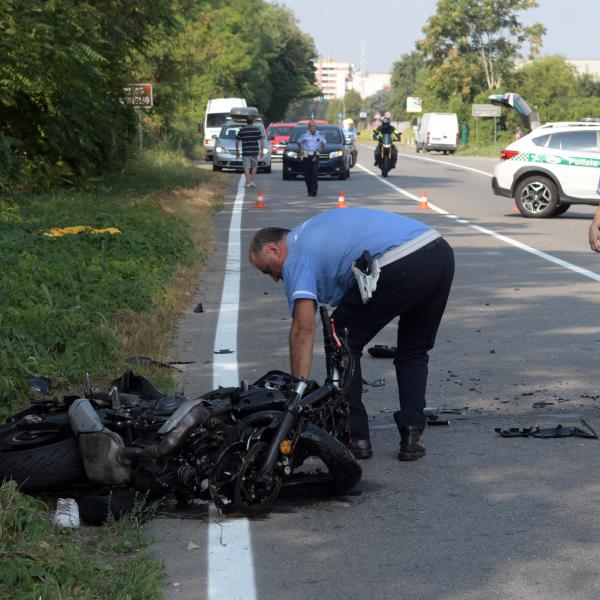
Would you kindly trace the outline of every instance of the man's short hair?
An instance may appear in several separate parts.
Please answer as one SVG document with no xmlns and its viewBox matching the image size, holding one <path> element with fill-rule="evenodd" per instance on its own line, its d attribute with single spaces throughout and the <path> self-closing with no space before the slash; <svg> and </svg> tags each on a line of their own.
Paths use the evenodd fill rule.
<svg viewBox="0 0 600 600">
<path fill-rule="evenodd" d="M 264 246 L 270 243 L 279 243 L 290 231 L 289 229 L 274 227 L 268 227 L 260 230 L 255 233 L 250 244 L 249 249 L 249 254 L 258 254 Z"/>
<path fill-rule="evenodd" d="M 255 122 L 255 117 L 251 115 L 247 116 L 247 124 L 251 125 L 252 124 Z"/>
</svg>

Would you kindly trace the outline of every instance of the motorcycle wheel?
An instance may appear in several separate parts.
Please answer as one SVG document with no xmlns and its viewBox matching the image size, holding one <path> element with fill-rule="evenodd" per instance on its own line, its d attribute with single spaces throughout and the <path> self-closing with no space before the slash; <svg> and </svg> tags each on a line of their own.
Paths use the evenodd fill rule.
<svg viewBox="0 0 600 600">
<path fill-rule="evenodd" d="M 11 424 L 0 429 L 0 480 L 15 480 L 21 489 L 26 492 L 41 491 L 57 487 L 82 478 L 85 474 L 75 437 L 71 436 L 65 438 L 63 432 L 55 431 L 27 431 L 17 430 L 16 425 Z"/>
<path fill-rule="evenodd" d="M 338 440 L 328 433 L 313 424 L 309 424 L 301 436 L 302 445 L 309 455 L 318 457 L 327 467 L 329 474 L 329 479 L 321 484 L 324 490 L 333 495 L 340 495 L 348 492 L 360 481 L 362 474 L 362 469 L 350 451 Z"/>
<path fill-rule="evenodd" d="M 387 177 L 388 173 L 390 169 L 390 158 L 386 155 L 382 160 L 381 167 L 381 171 L 382 177 Z"/>
<path fill-rule="evenodd" d="M 270 509 L 278 496 L 281 488 L 282 480 L 277 474 L 273 473 L 271 481 L 267 483 L 261 480 L 258 476 L 265 456 L 268 450 L 267 444 L 259 442 L 253 445 L 247 453 L 244 459 L 243 464 L 235 483 L 234 501 L 236 509 L 242 514 L 249 517 L 255 516 Z"/>
<path fill-rule="evenodd" d="M 243 463 L 245 446 L 240 442 L 236 442 L 230 446 L 224 451 L 216 462 L 209 480 L 209 491 L 213 502 L 218 509 L 225 514 L 229 514 L 235 511 L 234 497 L 235 483 Z"/>
</svg>

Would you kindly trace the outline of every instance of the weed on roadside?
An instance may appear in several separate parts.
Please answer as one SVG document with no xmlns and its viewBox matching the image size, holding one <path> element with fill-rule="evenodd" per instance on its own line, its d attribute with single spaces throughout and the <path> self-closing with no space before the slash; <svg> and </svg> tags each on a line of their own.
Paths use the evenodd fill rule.
<svg viewBox="0 0 600 600">
<path fill-rule="evenodd" d="M 193 291 L 199 266 L 210 245 L 210 217 L 219 204 L 226 179 L 196 168 L 171 152 L 158 150 L 129 166 L 125 172 L 80 189 L 45 195 L 14 197 L 0 201 L 0 343 L 0 418 L 22 406 L 26 377 L 36 375 L 46 375 L 61 388 L 79 382 L 85 370 L 97 377 L 112 377 L 127 366 L 124 360 L 128 355 L 142 354 L 157 359 L 164 358 L 171 341 L 173 323 L 182 304 Z M 118 228 L 120 233 L 83 233 L 55 238 L 43 235 L 51 228 L 77 225 Z"/>
<path fill-rule="evenodd" d="M 51 524 L 49 507 L 38 500 L 20 493 L 13 481 L 0 486 L 0 597 L 7 600 L 22 600 L 27 598 L 49 600 L 69 599 L 84 600 L 149 600 L 161 598 L 163 569 L 159 561 L 145 551 L 149 541 L 144 531 L 144 522 L 147 515 L 141 507 L 122 519 L 102 527 L 76 530 L 60 528 Z"/>
</svg>

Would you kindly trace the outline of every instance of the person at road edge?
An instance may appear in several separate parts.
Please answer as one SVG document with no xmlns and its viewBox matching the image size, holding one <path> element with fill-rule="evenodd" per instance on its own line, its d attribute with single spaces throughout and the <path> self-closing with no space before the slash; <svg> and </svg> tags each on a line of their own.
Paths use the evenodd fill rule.
<svg viewBox="0 0 600 600">
<path fill-rule="evenodd" d="M 401 409 L 393 414 L 400 436 L 399 461 L 417 460 L 426 453 L 420 438 L 426 423 L 424 414 L 429 352 L 433 347 L 449 294 L 454 274 L 453 250 L 437 231 L 418 221 L 389 212 L 360 208 L 324 211 L 291 230 L 274 226 L 255 232 L 249 248 L 249 259 L 253 266 L 276 281 L 282 280 L 293 319 L 289 335 L 291 372 L 294 377 L 308 378 L 312 363 L 316 304 L 323 303 L 336 307 L 332 315 L 338 332 L 349 330 L 349 346 L 355 360 L 355 369 L 347 397 L 350 407 L 349 419 L 352 439 L 352 451 L 357 458 L 369 458 L 372 454 L 368 418 L 362 399 L 362 376 L 360 360 L 364 346 L 389 322 L 398 317 L 397 343 L 394 361 Z M 365 292 L 364 282 L 357 270 L 366 250 L 375 260 L 370 262 L 371 272 L 380 271 L 370 300 Z"/>
<path fill-rule="evenodd" d="M 246 125 L 239 130 L 236 136 L 236 157 L 240 158 L 240 142 L 242 147 L 241 153 L 243 166 L 245 175 L 245 188 L 256 187 L 255 178 L 258 166 L 258 157 L 263 154 L 264 144 L 264 140 L 262 132 L 260 128 L 254 124 L 255 118 L 252 116 L 248 116 Z"/>
</svg>

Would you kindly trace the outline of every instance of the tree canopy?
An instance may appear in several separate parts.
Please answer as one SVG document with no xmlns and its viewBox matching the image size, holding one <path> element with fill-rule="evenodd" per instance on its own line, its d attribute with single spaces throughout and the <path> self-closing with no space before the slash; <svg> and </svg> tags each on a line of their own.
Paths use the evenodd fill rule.
<svg viewBox="0 0 600 600">
<path fill-rule="evenodd" d="M 50 185 L 98 173 L 126 157 L 136 134 L 136 114 L 121 99 L 126 83 L 151 82 L 155 85 L 155 107 L 144 115 L 145 125 L 156 136 L 188 148 L 194 145 L 208 98 L 227 96 L 243 97 L 269 120 L 282 118 L 292 100 L 319 94 L 314 84 L 315 45 L 311 37 L 299 30 L 295 18 L 287 8 L 261 0 L 112 0 L 103 2 L 67 0 L 0 0 L 0 81 L 3 92 L 0 96 L 0 187 L 12 186 L 15 181 L 36 181 L 41 185 Z"/>
<path fill-rule="evenodd" d="M 538 23 L 524 27 L 519 18 L 519 13 L 537 7 L 537 0 L 438 0 L 436 14 L 429 18 L 423 30 L 425 37 L 416 45 L 430 71 L 431 87 L 437 97 L 448 99 L 455 94 L 467 99 L 486 89 L 498 89 L 505 81 L 505 77 L 513 71 L 515 61 L 523 44 L 529 44 L 529 57 L 537 55 L 541 47 L 545 27 Z"/>
</svg>

